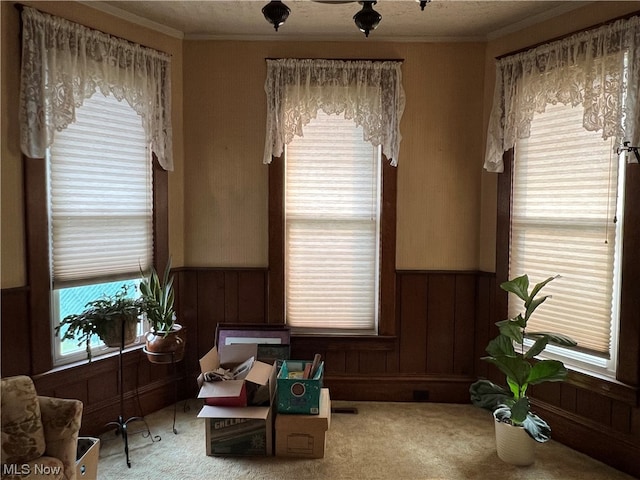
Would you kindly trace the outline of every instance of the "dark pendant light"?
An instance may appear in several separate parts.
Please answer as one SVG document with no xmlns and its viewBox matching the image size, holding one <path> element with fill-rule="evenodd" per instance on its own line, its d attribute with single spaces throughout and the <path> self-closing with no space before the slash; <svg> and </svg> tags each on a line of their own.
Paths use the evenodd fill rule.
<svg viewBox="0 0 640 480">
<path fill-rule="evenodd" d="M 357 27 L 368 37 L 369 33 L 377 27 L 383 17 L 372 7 L 378 2 L 375 0 L 364 0 L 359 2 L 363 8 L 352 17 Z M 262 12 L 266 20 L 273 25 L 276 31 L 286 20 L 290 13 L 290 8 L 284 4 L 281 0 L 272 0 L 262 8 Z M 351 3 L 355 3 L 356 0 L 311 0 L 318 3 L 338 4 Z M 423 11 L 426 6 L 432 0 L 415 0 Z"/>
<path fill-rule="evenodd" d="M 273 0 L 262 8 L 262 12 L 266 20 L 273 25 L 277 32 L 279 27 L 285 22 L 288 17 L 290 13 L 289 7 L 284 4 L 281 0 Z"/>
<path fill-rule="evenodd" d="M 368 37 L 370 31 L 374 30 L 379 24 L 382 18 L 382 16 L 372 8 L 378 2 L 374 0 L 368 0 L 360 2 L 363 6 L 361 10 L 355 14 L 353 18 L 357 27 Z"/>
</svg>

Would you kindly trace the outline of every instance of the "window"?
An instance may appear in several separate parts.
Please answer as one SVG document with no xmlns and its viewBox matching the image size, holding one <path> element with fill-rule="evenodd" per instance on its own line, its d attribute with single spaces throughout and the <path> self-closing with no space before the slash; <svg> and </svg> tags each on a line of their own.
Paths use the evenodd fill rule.
<svg viewBox="0 0 640 480">
<path fill-rule="evenodd" d="M 171 114 L 171 59 L 170 55 L 25 6 L 22 10 L 22 53 L 19 106 L 20 144 L 24 162 L 27 248 L 29 292 L 30 374 L 46 373 L 54 365 L 52 311 L 59 315 L 66 309 L 51 303 L 57 299 L 52 290 L 137 278 L 140 267 L 145 268 L 153 260 L 156 266 L 165 264 L 168 257 L 167 172 L 173 170 L 173 158 Z M 55 153 L 62 145 L 73 146 L 75 139 L 58 141 L 68 127 L 74 127 L 77 135 L 83 136 L 75 121 L 91 110 L 91 104 L 101 98 L 96 92 L 127 100 L 118 105 L 127 112 L 110 124 L 117 129 L 110 133 L 104 130 L 108 123 L 102 117 L 110 108 L 91 112 L 99 127 L 78 156 Z M 128 151 L 118 133 L 140 135 L 139 123 L 144 133 L 144 163 L 113 169 L 99 169 L 99 163 L 89 157 L 110 159 L 104 165 L 115 165 L 114 159 Z M 139 166 L 146 177 L 144 208 L 137 201 L 129 203 L 125 196 L 136 191 L 129 186 L 141 180 Z M 92 194 L 82 196 L 60 190 L 54 185 L 59 181 L 91 185 Z M 112 222 L 98 235 L 89 235 L 98 220 Z M 101 196 L 102 204 L 95 202 L 73 209 L 75 203 L 91 199 L 94 193 Z M 126 260 L 118 250 L 124 243 L 133 254 Z M 72 160 L 68 170 L 55 171 L 58 162 Z M 111 138 L 116 148 L 95 147 Z M 137 112 L 135 128 L 124 117 L 134 118 L 130 105 Z M 110 236 L 111 226 L 119 232 L 117 236 Z M 144 241 L 134 247 L 133 237 Z M 112 210 L 119 213 L 113 216 L 105 213 Z M 66 203 L 58 205 L 58 198 L 64 199 Z M 92 249 L 92 256 L 82 258 Z"/>
<path fill-rule="evenodd" d="M 621 245 L 623 222 L 623 192 L 625 163 L 617 154 L 612 140 L 603 141 L 600 133 L 587 131 L 583 126 L 583 108 L 557 104 L 547 105 L 544 113 L 534 115 L 529 138 L 517 140 L 513 173 L 509 278 L 527 273 L 534 284 L 556 273 L 562 277 L 547 286 L 544 291 L 554 297 L 539 308 L 528 325 L 528 331 L 556 331 L 569 335 L 578 342 L 578 349 L 548 348 L 551 352 L 573 367 L 615 376 L 620 288 Z M 515 301 L 509 305 L 510 317 L 519 307 Z"/>
<path fill-rule="evenodd" d="M 151 162 L 141 118 L 125 101 L 119 102 L 113 97 L 96 93 L 76 110 L 76 122 L 58 134 L 47 155 L 52 293 L 52 328 L 68 314 L 81 312 L 87 302 L 101 296 L 114 294 L 122 284 L 137 285 L 140 269 L 146 270 L 153 261 L 153 212 Z M 52 334 L 54 346 L 54 364 L 85 358 L 84 348 L 71 340 L 62 341 Z M 93 344 L 98 355 L 104 348 L 97 338 Z"/>
<path fill-rule="evenodd" d="M 380 267 L 380 212 L 381 156 L 380 149 L 363 140 L 362 129 L 342 116 L 320 113 L 305 127 L 305 137 L 296 137 L 287 147 L 285 153 L 285 309 L 286 321 L 293 329 L 350 333 L 375 333 L 377 328 Z"/>
<path fill-rule="evenodd" d="M 321 331 L 348 333 L 354 328 L 360 333 L 376 333 L 387 336 L 395 335 L 395 236 L 396 174 L 393 166 L 397 165 L 401 137 L 399 127 L 405 104 L 405 97 L 401 79 L 401 61 L 338 60 L 320 59 L 267 59 L 267 77 L 265 83 L 267 98 L 267 112 L 264 163 L 269 165 L 269 323 L 286 323 L 285 309 L 289 308 L 293 322 L 308 322 L 309 309 L 302 313 L 297 287 L 305 269 L 303 254 L 293 264 L 289 260 L 289 253 L 299 254 L 286 245 L 285 228 L 291 227 L 288 235 L 301 227 L 308 214 L 347 221 L 355 226 L 356 219 L 363 220 L 361 206 L 369 205 L 368 236 L 375 224 L 376 237 L 369 236 L 369 252 L 376 251 L 376 256 L 365 254 L 366 260 L 358 259 L 357 268 L 363 268 L 365 263 L 374 276 L 365 280 L 368 299 L 354 309 L 358 293 L 351 289 L 350 313 L 344 316 L 345 308 L 341 308 L 341 316 L 331 325 L 328 320 L 333 316 L 319 310 L 314 313 Z M 353 178 L 367 179 L 366 200 L 347 216 L 344 209 L 323 210 L 324 192 L 320 202 L 314 201 L 315 212 L 307 205 L 301 210 L 290 209 L 290 226 L 286 227 L 285 196 L 288 188 L 285 184 L 285 147 L 297 137 L 305 136 L 309 123 L 323 124 L 321 112 L 339 113 L 350 121 L 337 128 L 321 134 L 329 159 L 344 152 L 343 147 L 355 148 L 351 142 L 337 144 L 336 140 L 357 126 L 362 128 L 357 144 L 371 152 L 364 142 L 381 147 L 381 153 L 368 153 L 363 156 L 369 159 L 374 155 L 387 157 L 379 167 L 368 166 L 369 175 L 380 170 L 377 176 L 352 177 L 346 182 L 351 190 Z M 340 263 L 334 249 L 318 262 L 334 266 Z M 379 202 L 378 220 L 373 220 L 371 206 Z M 344 294 L 348 289 L 343 285 L 328 289 L 335 295 L 339 288 Z M 287 288 L 285 268 L 290 267 L 290 283 Z M 343 200 L 335 196 L 326 198 L 339 203 Z M 356 265 L 352 256 L 349 260 L 350 269 Z M 358 253 L 362 253 L 362 243 L 358 242 Z M 348 170 L 333 168 L 330 173 Z M 342 274 L 346 273 L 346 262 L 342 267 Z M 290 298 L 285 302 L 286 288 Z M 352 242 L 347 250 L 354 251 Z M 315 181 L 325 180 L 316 176 Z"/>
</svg>

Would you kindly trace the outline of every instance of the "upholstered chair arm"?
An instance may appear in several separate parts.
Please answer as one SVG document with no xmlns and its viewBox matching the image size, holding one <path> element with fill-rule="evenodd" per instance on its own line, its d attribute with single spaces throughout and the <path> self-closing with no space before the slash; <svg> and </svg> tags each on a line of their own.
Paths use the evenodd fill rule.
<svg viewBox="0 0 640 480">
<path fill-rule="evenodd" d="M 75 470 L 77 445 L 82 416 L 83 404 L 78 400 L 38 396 L 45 438 L 46 448 L 45 455 L 57 458 L 63 462 L 65 478 L 71 480 L 76 480 Z"/>
</svg>

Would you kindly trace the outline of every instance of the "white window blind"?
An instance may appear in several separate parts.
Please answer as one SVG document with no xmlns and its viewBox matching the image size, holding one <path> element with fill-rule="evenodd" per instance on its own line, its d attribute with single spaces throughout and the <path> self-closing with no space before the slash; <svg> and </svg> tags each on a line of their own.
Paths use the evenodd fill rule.
<svg viewBox="0 0 640 480">
<path fill-rule="evenodd" d="M 76 122 L 58 133 L 49 153 L 52 278 L 56 288 L 98 280 L 124 278 L 139 275 L 139 268 L 145 269 L 150 266 L 152 257 L 152 211 L 151 162 L 141 118 L 125 101 L 119 102 L 112 96 L 106 97 L 97 92 L 76 111 Z"/>
<path fill-rule="evenodd" d="M 285 199 L 285 286 L 287 324 L 293 327 L 373 333 L 377 324 L 379 269 L 380 149 L 363 140 L 362 129 L 340 116 L 318 112 L 318 116 L 305 128 L 304 137 L 296 137 L 286 148 Z"/>
<path fill-rule="evenodd" d="M 621 227 L 621 218 L 616 218 L 618 183 L 618 158 L 610 141 L 603 141 L 599 132 L 588 132 L 582 126 L 583 108 L 558 105 L 547 105 L 545 114 L 536 114 L 531 124 L 531 137 L 517 142 L 513 182 L 510 266 L 510 278 L 526 273 L 536 283 L 551 275 L 560 274 L 560 278 L 545 287 L 544 293 L 554 296 L 537 310 L 528 325 L 528 331 L 545 331 L 560 332 L 575 338 L 580 349 L 608 359 L 610 352 L 612 320 L 616 306 L 615 279 L 616 235 Z M 510 297 L 510 318 L 522 310 L 521 301 Z"/>
</svg>

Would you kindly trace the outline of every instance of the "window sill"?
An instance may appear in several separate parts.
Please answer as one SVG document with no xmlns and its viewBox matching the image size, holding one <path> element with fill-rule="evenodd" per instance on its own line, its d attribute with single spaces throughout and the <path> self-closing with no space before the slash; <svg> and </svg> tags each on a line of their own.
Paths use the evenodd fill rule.
<svg viewBox="0 0 640 480">
<path fill-rule="evenodd" d="M 597 393 L 601 395 L 627 404 L 635 407 L 640 405 L 640 388 L 636 387 L 620 382 L 613 378 L 607 377 L 593 373 L 585 373 L 569 369 L 569 373 L 565 381 L 574 386 Z"/>
<path fill-rule="evenodd" d="M 362 335 L 323 335 L 301 334 L 291 334 L 292 343 L 301 344 L 308 346 L 317 346 L 318 349 L 328 351 L 390 351 L 394 350 L 398 338 L 394 336 Z"/>
<path fill-rule="evenodd" d="M 116 350 L 104 353 L 98 356 L 93 356 L 91 363 L 86 358 L 54 367 L 47 371 L 33 376 L 34 379 L 40 379 L 45 378 L 50 375 L 58 374 L 64 372 L 75 369 L 80 371 L 83 367 L 91 369 L 91 376 L 103 370 L 108 371 L 112 370 L 112 365 L 108 360 L 118 357 L 120 351 Z M 130 352 L 141 351 L 145 343 L 136 343 L 123 349 L 123 359 L 128 359 L 123 363 L 133 363 L 134 360 L 137 361 L 137 355 L 128 355 Z"/>
</svg>

